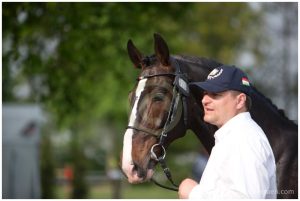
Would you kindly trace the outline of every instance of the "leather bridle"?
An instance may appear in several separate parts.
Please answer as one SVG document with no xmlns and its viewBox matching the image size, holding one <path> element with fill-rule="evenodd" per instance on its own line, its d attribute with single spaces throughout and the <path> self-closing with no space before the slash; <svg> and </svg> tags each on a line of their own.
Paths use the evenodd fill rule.
<svg viewBox="0 0 300 201">
<path fill-rule="evenodd" d="M 168 187 L 160 184 L 152 178 L 151 179 L 155 184 L 161 187 L 174 191 L 178 191 L 178 186 L 173 181 L 172 176 L 170 170 L 167 166 L 165 161 L 166 151 L 164 145 L 164 143 L 167 137 L 169 132 L 176 126 L 181 118 L 183 111 L 184 119 L 184 123 L 187 128 L 187 106 L 186 99 L 189 95 L 189 91 L 188 82 L 187 76 L 181 72 L 179 63 L 175 59 L 171 59 L 175 65 L 175 69 L 176 69 L 175 73 L 163 73 L 143 76 L 138 78 L 137 81 L 144 79 L 161 76 L 166 76 L 175 77 L 173 84 L 173 94 L 167 118 L 161 133 L 157 134 L 134 126 L 127 126 L 127 129 L 131 129 L 145 133 L 149 135 L 152 135 L 159 139 L 159 142 L 151 147 L 150 154 L 151 152 L 151 159 L 155 160 L 155 161 L 159 162 L 167 178 L 171 183 L 175 187 Z M 158 157 L 154 150 L 156 147 L 160 147 L 163 153 Z"/>
</svg>

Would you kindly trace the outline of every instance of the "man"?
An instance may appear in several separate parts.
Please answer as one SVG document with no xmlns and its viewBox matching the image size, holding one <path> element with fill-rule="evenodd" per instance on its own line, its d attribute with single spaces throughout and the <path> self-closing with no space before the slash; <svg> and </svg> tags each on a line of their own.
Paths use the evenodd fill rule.
<svg viewBox="0 0 300 201">
<path fill-rule="evenodd" d="M 276 169 L 274 156 L 269 143 L 262 129 L 253 120 L 248 112 L 251 106 L 251 87 L 247 77 L 243 71 L 233 66 L 226 66 L 224 65 L 213 70 L 208 76 L 206 81 L 191 83 L 191 88 L 202 90 L 203 94 L 202 102 L 204 110 L 204 121 L 217 126 L 218 128 L 214 135 L 215 139 L 215 145 L 212 150 L 210 157 L 199 184 L 195 181 L 190 179 L 183 180 L 179 187 L 179 197 L 184 199 L 189 198 L 254 198 L 258 199 L 269 198 L 276 198 Z"/>
</svg>

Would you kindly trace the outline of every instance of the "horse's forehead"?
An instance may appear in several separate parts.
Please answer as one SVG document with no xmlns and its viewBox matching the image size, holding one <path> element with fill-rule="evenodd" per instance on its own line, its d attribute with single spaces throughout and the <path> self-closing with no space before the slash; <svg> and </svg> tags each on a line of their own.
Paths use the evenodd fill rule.
<svg viewBox="0 0 300 201">
<path fill-rule="evenodd" d="M 151 66 L 150 66 L 143 68 L 139 76 L 140 77 L 145 77 L 153 75 L 163 74 L 174 73 L 174 71 L 171 66 L 153 65 Z M 158 77 L 154 77 L 148 80 L 147 81 L 147 85 L 153 84 L 155 82 L 158 84 L 168 82 L 172 83 L 172 79 L 170 77 L 166 76 L 156 76 Z M 132 91 L 136 91 L 137 87 L 139 82 L 137 82 L 137 83 L 134 90 Z"/>
<path fill-rule="evenodd" d="M 156 84 L 158 85 L 164 83 L 169 85 L 170 84 L 172 85 L 174 78 L 175 77 L 167 76 L 153 76 L 155 77 L 150 77 L 152 78 L 148 79 L 147 84 Z"/>
<path fill-rule="evenodd" d="M 148 78 L 144 85 L 142 90 L 141 93 L 143 93 L 146 88 L 150 87 L 157 87 L 164 88 L 172 93 L 171 92 L 173 87 L 172 82 L 173 84 L 173 79 L 167 76 L 158 76 L 156 77 Z M 134 90 L 135 92 L 136 94 L 137 92 L 138 86 L 139 82 L 138 82 Z M 156 88 L 152 88 L 154 89 Z"/>
<path fill-rule="evenodd" d="M 176 71 L 170 66 L 163 66 L 163 65 L 159 63 L 157 64 L 143 68 L 141 73 L 140 76 L 147 76 L 151 75 L 167 73 L 172 73 Z"/>
</svg>

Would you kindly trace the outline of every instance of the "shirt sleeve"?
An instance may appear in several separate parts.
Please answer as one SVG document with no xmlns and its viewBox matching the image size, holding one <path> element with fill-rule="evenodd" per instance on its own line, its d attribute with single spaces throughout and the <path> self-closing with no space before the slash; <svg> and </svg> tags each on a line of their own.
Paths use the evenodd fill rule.
<svg viewBox="0 0 300 201">
<path fill-rule="evenodd" d="M 206 179 L 209 179 L 209 177 L 216 178 L 213 188 L 202 190 L 205 184 L 205 181 L 193 188 L 189 196 L 190 199 L 197 198 L 264 198 L 268 192 L 269 183 L 268 164 L 268 159 L 267 161 L 268 154 L 266 150 L 264 150 L 264 145 L 258 140 L 250 138 L 244 138 L 246 139 L 231 140 L 223 144 L 219 147 L 215 154 L 217 157 L 213 158 L 214 170 L 205 175 Z"/>
</svg>

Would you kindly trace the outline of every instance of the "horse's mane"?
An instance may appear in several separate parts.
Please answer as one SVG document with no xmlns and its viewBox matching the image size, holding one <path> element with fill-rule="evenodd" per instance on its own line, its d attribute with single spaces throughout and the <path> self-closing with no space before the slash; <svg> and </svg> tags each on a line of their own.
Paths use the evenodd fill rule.
<svg viewBox="0 0 300 201">
<path fill-rule="evenodd" d="M 223 64 L 215 60 L 206 58 L 204 57 L 191 56 L 183 55 L 174 55 L 174 58 L 178 59 L 184 62 L 187 62 L 196 64 L 208 67 L 211 71 L 212 70 L 217 67 L 223 65 Z"/>
<path fill-rule="evenodd" d="M 258 97 L 262 99 L 262 101 L 268 102 L 267 103 L 274 112 L 278 113 L 280 117 L 281 117 L 287 121 L 295 125 L 296 125 L 294 121 L 290 120 L 286 115 L 283 109 L 279 109 L 271 100 L 271 99 L 262 94 L 256 87 L 252 86 L 253 91 Z"/>
<path fill-rule="evenodd" d="M 181 55 L 174 55 L 174 58 L 178 59 L 184 62 L 192 63 L 207 67 L 212 70 L 213 69 L 223 64 L 215 60 L 202 57 L 191 56 Z M 259 91 L 253 86 L 252 85 L 254 93 L 256 93 L 261 100 L 266 102 L 274 112 L 278 113 L 280 117 L 293 124 L 296 125 L 293 121 L 288 118 L 285 113 L 284 110 L 280 109 L 268 98 Z"/>
</svg>

